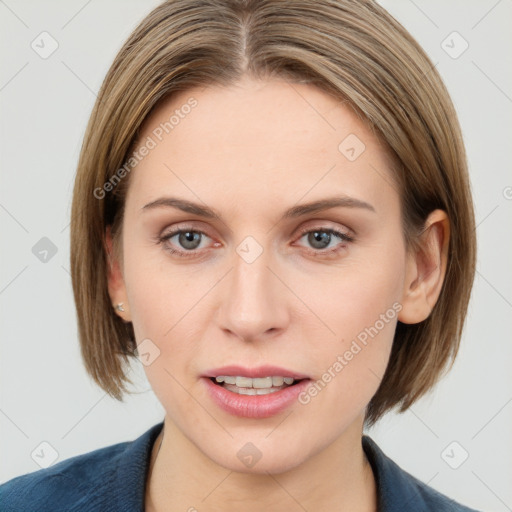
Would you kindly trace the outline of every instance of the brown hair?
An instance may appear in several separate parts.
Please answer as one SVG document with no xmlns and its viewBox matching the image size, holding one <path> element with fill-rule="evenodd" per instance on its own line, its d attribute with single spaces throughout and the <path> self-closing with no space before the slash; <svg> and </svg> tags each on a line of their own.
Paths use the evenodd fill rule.
<svg viewBox="0 0 512 512">
<path fill-rule="evenodd" d="M 440 297 L 427 320 L 411 326 L 398 322 L 389 363 L 379 388 L 368 406 L 365 419 L 369 426 L 397 404 L 403 412 L 434 385 L 457 354 L 475 271 L 476 245 L 473 207 L 461 130 L 450 97 L 435 67 L 415 40 L 388 12 L 371 0 L 168 0 L 153 10 L 132 33 L 116 57 L 102 85 L 85 133 L 74 187 L 71 220 L 71 270 L 82 355 L 89 375 L 108 393 L 120 401 L 129 381 L 125 367 L 136 349 L 133 326 L 120 319 L 113 310 L 107 287 L 108 262 L 104 242 L 106 226 L 111 226 L 115 249 L 118 253 L 124 202 L 129 182 L 129 169 L 121 180 L 119 171 L 129 158 L 141 126 L 153 109 L 172 93 L 196 86 L 235 84 L 244 74 L 257 78 L 277 77 L 314 85 L 344 101 L 375 131 L 392 156 L 394 174 L 400 187 L 405 238 L 409 249 L 413 247 L 429 213 L 438 208 L 446 211 L 450 222 L 448 265 Z"/>
</svg>

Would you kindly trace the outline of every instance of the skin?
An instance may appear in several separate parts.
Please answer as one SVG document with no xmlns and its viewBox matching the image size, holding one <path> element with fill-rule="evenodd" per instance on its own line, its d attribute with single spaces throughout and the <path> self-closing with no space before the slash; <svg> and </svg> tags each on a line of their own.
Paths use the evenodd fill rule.
<svg viewBox="0 0 512 512">
<path fill-rule="evenodd" d="M 377 390 L 389 359 L 397 319 L 410 324 L 426 319 L 438 297 L 445 273 L 449 227 L 445 213 L 437 209 L 428 217 L 419 252 L 408 252 L 404 242 L 399 196 L 385 151 L 378 139 L 346 105 L 310 85 L 245 78 L 233 86 L 189 89 L 160 104 L 142 127 L 140 142 L 192 96 L 199 104 L 135 167 L 130 177 L 122 235 L 122 256 L 114 255 L 109 229 L 105 236 L 112 267 L 108 279 L 112 303 L 124 302 L 125 312 L 117 312 L 126 322 L 133 322 L 137 343 L 149 338 L 161 353 L 145 370 L 149 382 L 166 411 L 164 433 L 154 444 L 146 492 L 146 511 L 176 510 L 271 511 L 336 510 L 377 511 L 376 481 L 361 445 L 365 408 Z M 270 363 L 306 374 L 316 382 L 350 346 L 357 335 L 398 302 L 402 310 L 306 405 L 297 402 L 281 413 L 266 419 L 238 418 L 223 411 L 209 398 L 200 376 L 208 369 L 234 363 L 251 368 Z M 344 195 L 365 201 L 374 208 L 338 207 L 292 219 L 280 219 L 285 209 L 314 200 Z M 169 207 L 143 209 L 144 205 L 163 196 L 180 197 L 215 209 L 223 220 L 207 219 Z M 166 247 L 187 251 L 177 235 L 162 244 L 156 239 L 177 227 L 205 233 L 193 256 L 185 259 L 169 253 Z M 341 249 L 328 257 L 309 235 L 298 232 L 302 226 L 312 231 L 331 228 L 354 237 L 350 243 L 331 236 L 328 247 Z M 351 133 L 365 144 L 365 150 L 355 161 L 349 161 L 337 146 Z M 235 250 L 247 236 L 252 236 L 264 251 L 249 265 Z M 249 441 L 263 454 L 251 469 L 243 465 L 236 452 Z"/>
</svg>

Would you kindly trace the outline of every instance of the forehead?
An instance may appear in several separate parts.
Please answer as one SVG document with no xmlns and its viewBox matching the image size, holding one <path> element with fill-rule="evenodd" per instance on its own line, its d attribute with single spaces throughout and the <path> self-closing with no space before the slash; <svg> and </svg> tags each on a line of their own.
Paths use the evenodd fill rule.
<svg viewBox="0 0 512 512">
<path fill-rule="evenodd" d="M 386 151 L 380 141 L 344 102 L 310 85 L 289 83 L 282 80 L 256 81 L 246 79 L 234 85 L 195 88 L 182 91 L 161 103 L 142 126 L 138 147 L 152 146 L 132 172 L 129 195 L 137 199 L 137 203 L 147 202 L 166 192 L 180 192 L 191 199 L 213 199 L 231 204 L 241 201 L 246 206 L 263 201 L 278 205 L 285 196 L 291 203 L 306 195 L 311 200 L 333 193 L 333 188 L 348 195 L 362 196 L 369 202 L 380 203 L 384 187 L 395 194 Z"/>
</svg>

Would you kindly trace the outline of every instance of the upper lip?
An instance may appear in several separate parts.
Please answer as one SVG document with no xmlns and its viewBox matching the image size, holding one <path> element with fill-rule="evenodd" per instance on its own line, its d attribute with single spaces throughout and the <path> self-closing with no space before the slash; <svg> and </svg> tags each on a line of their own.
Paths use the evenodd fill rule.
<svg viewBox="0 0 512 512">
<path fill-rule="evenodd" d="M 210 378 L 220 376 L 240 376 L 254 378 L 260 378 L 270 376 L 274 376 L 291 377 L 297 380 L 309 378 L 307 375 L 295 371 L 272 365 L 265 365 L 252 368 L 244 367 L 237 365 L 230 365 L 212 369 L 206 371 L 203 376 Z"/>
</svg>

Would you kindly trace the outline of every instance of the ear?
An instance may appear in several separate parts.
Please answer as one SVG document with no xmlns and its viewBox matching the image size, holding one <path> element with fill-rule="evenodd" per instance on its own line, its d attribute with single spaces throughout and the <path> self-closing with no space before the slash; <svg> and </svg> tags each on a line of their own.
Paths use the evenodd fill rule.
<svg viewBox="0 0 512 512">
<path fill-rule="evenodd" d="M 398 320 L 407 324 L 413 324 L 418 323 L 428 318 L 440 294 L 445 276 L 448 258 L 448 251 L 450 231 L 449 219 L 443 210 L 434 210 L 428 217 L 425 223 L 425 228 L 420 238 L 420 246 L 414 253 L 408 254 L 402 301 L 402 309 L 398 316 Z"/>
<path fill-rule="evenodd" d="M 113 250 L 113 242 L 111 232 L 111 226 L 107 226 L 105 234 L 105 245 L 108 267 L 108 274 L 107 278 L 109 295 L 114 309 L 117 315 L 121 317 L 126 322 L 130 322 L 131 318 L 127 300 L 126 289 L 120 263 Z M 118 309 L 119 303 L 124 311 Z"/>
</svg>

